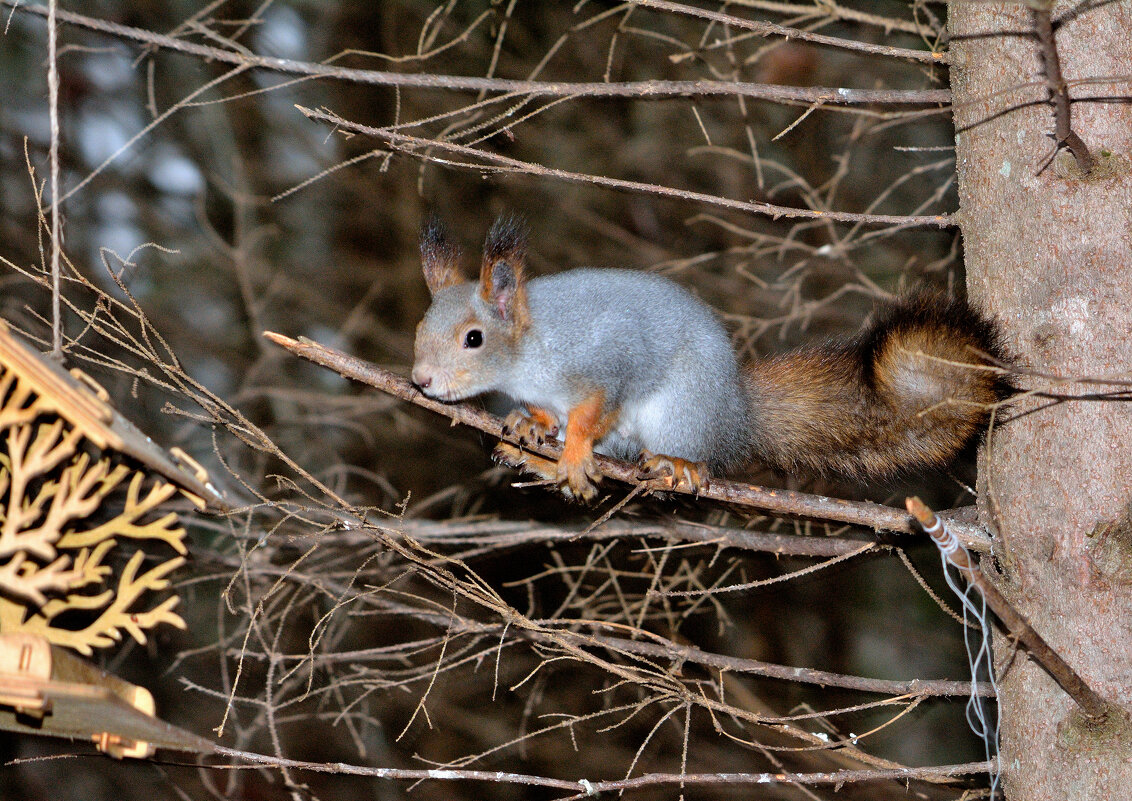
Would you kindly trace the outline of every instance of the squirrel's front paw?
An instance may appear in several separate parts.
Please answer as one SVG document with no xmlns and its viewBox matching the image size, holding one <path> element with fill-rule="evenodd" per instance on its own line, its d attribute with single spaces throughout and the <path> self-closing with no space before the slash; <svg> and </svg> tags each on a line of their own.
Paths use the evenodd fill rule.
<svg viewBox="0 0 1132 801">
<path fill-rule="evenodd" d="M 706 462 L 695 462 L 678 457 L 654 454 L 646 450 L 642 452 L 638 465 L 639 470 L 638 478 L 651 483 L 658 489 L 673 490 L 684 486 L 694 494 L 698 496 L 701 490 L 709 485 L 711 479 Z"/>
<path fill-rule="evenodd" d="M 586 456 L 572 460 L 566 458 L 565 453 L 558 463 L 557 468 L 556 479 L 567 496 L 585 503 L 591 503 L 597 498 L 598 492 L 595 482 L 600 481 L 601 473 L 591 452 Z"/>
<path fill-rule="evenodd" d="M 519 441 L 520 445 L 529 444 L 541 445 L 556 438 L 559 432 L 559 428 L 556 418 L 547 411 L 537 408 L 533 408 L 528 411 L 521 409 L 515 409 L 510 412 L 505 420 L 502 431 L 504 436 L 515 435 Z"/>
</svg>

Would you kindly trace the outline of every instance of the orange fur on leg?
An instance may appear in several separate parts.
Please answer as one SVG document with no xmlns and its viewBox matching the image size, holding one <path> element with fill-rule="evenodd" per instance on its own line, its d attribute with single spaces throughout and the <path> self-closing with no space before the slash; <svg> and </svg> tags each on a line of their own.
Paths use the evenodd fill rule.
<svg viewBox="0 0 1132 801">
<path fill-rule="evenodd" d="M 616 411 L 604 411 L 604 391 L 598 390 L 568 412 L 564 448 L 558 464 L 557 479 L 573 497 L 590 503 L 598 494 L 594 481 L 600 480 L 600 475 L 593 457 L 593 444 L 609 432 L 616 418 Z"/>
</svg>

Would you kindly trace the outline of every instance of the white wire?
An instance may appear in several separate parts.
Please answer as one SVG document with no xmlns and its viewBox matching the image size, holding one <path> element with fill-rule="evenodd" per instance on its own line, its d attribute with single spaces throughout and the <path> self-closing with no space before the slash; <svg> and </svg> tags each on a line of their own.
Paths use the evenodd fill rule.
<svg viewBox="0 0 1132 801">
<path fill-rule="evenodd" d="M 935 525 L 925 531 L 933 536 L 942 530 L 942 543 L 932 537 L 940 551 L 944 577 L 948 585 L 960 600 L 963 608 L 964 639 L 971 676 L 971 693 L 966 706 L 966 717 L 971 730 L 983 740 L 986 757 L 989 762 L 999 752 L 999 721 L 997 711 L 993 712 L 993 723 L 990 719 L 991 713 L 978 693 L 978 675 L 980 665 L 988 677 L 988 681 L 997 698 L 998 690 L 991 652 L 990 631 L 985 598 L 976 586 L 968 583 L 962 590 L 949 567 L 953 567 L 948 557 L 962 550 L 970 560 L 970 555 L 938 516 Z M 999 784 L 1000 772 L 997 765 L 990 772 L 990 799 L 994 799 Z M 967 621 L 970 615 L 978 624 L 980 633 L 974 635 Z M 977 638 L 977 648 L 973 654 L 972 638 Z M 978 606 L 973 598 L 978 597 Z"/>
</svg>

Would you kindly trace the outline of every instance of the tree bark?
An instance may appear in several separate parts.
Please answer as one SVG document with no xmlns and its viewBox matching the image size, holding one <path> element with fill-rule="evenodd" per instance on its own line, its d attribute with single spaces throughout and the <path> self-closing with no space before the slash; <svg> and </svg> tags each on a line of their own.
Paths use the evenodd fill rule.
<svg viewBox="0 0 1132 801">
<path fill-rule="evenodd" d="M 950 19 L 961 219 L 970 298 L 1000 321 L 1008 347 L 1027 370 L 1063 379 L 1086 377 L 1132 379 L 1132 113 L 1129 80 L 1073 86 L 1074 79 L 1132 75 L 1132 3 L 1098 3 L 1056 25 L 1071 6 L 1058 3 L 1052 16 L 1061 69 L 1073 98 L 1071 126 L 1091 151 L 1097 166 L 1088 178 L 1079 173 L 1073 156 L 1065 150 L 1044 169 L 1054 146 L 1055 114 L 1049 103 L 1032 10 L 1023 4 L 953 3 Z M 1018 382 L 1024 387 L 1069 397 L 1064 403 L 1033 396 L 1017 402 L 999 420 L 981 460 L 979 505 L 984 524 L 998 532 L 994 559 L 982 562 L 1009 600 L 1102 697 L 1132 709 L 1132 407 L 1126 401 L 1083 397 L 1132 389 L 1114 384 L 1065 383 L 1031 375 Z M 1005 797 L 1018 800 L 1127 799 L 1132 791 L 1132 732 L 1120 713 L 1101 724 L 1090 723 L 1042 669 L 1000 637 L 996 650 L 1000 673 L 1001 763 Z M 1089 97 L 1126 97 L 1123 102 L 1079 102 Z"/>
</svg>

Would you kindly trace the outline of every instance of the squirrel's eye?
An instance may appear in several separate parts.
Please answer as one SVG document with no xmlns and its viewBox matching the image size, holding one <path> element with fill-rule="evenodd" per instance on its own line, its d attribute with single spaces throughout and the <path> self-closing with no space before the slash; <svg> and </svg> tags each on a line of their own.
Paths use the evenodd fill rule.
<svg viewBox="0 0 1132 801">
<path fill-rule="evenodd" d="M 471 329 L 466 333 L 463 346 L 470 349 L 479 348 L 483 343 L 483 333 L 478 329 Z"/>
</svg>

